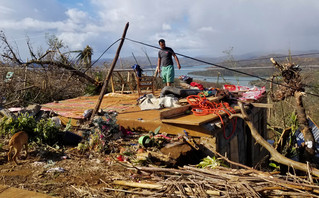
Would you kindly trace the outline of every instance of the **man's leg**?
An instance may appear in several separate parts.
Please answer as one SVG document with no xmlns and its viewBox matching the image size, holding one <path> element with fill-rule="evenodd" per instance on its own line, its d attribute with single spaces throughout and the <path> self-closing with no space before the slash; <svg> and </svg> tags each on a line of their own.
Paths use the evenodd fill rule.
<svg viewBox="0 0 319 198">
<path fill-rule="evenodd" d="M 174 84 L 174 75 L 175 77 L 174 67 L 175 66 L 172 65 L 168 66 L 168 69 L 167 74 L 168 72 L 167 86 L 171 86 L 172 84 L 173 82 Z"/>
<path fill-rule="evenodd" d="M 162 80 L 163 83 L 166 84 L 167 84 L 167 76 L 165 67 L 163 67 L 162 70 L 161 74 Z"/>
</svg>

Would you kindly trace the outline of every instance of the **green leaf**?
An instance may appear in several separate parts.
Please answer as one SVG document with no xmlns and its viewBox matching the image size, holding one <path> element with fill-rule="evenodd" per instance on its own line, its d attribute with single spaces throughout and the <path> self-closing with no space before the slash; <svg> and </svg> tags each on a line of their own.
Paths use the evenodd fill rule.
<svg viewBox="0 0 319 198">
<path fill-rule="evenodd" d="M 156 128 L 154 132 L 155 136 L 156 135 L 159 133 L 161 126 L 160 126 Z"/>
<path fill-rule="evenodd" d="M 72 118 L 71 120 L 70 118 L 64 130 L 62 131 L 66 132 L 67 131 L 72 127 L 71 122 Z"/>
<path fill-rule="evenodd" d="M 211 168 L 215 168 L 221 165 L 221 160 L 215 158 L 215 156 L 212 157 L 208 156 L 202 160 L 197 166 L 200 168 L 210 167 Z"/>
<path fill-rule="evenodd" d="M 274 163 L 269 163 L 269 166 L 275 168 L 279 167 Z"/>
</svg>

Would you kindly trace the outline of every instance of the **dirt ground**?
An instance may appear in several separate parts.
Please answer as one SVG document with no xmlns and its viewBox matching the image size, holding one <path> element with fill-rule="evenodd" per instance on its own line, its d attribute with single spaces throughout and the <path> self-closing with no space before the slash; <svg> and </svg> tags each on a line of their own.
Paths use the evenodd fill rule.
<svg viewBox="0 0 319 198">
<path fill-rule="evenodd" d="M 141 163 L 137 163 L 137 157 L 141 149 L 138 143 L 138 138 L 142 134 L 134 134 L 109 142 L 110 154 L 105 154 L 92 150 L 81 154 L 75 147 L 57 148 L 46 146 L 36 146 L 29 143 L 30 149 L 29 156 L 26 160 L 23 150 L 18 165 L 7 161 L 8 139 L 0 139 L 2 146 L 0 150 L 0 184 L 8 186 L 37 192 L 52 196 L 63 197 L 209 197 L 213 196 L 226 197 L 299 197 L 304 196 L 319 197 L 319 188 L 317 184 L 294 175 L 281 176 L 276 173 L 267 173 L 250 168 L 234 169 L 222 167 L 211 169 L 202 169 L 195 166 L 180 166 L 176 168 L 166 168 L 154 161 Z M 143 153 L 160 153 L 153 147 L 145 149 Z M 196 155 L 191 156 L 186 153 L 187 159 L 194 159 Z M 135 187 L 127 185 L 133 183 Z"/>
<path fill-rule="evenodd" d="M 158 158 L 148 157 L 146 161 L 140 160 L 138 153 L 148 154 L 150 151 L 154 155 L 160 152 L 158 147 L 153 147 L 141 148 L 138 142 L 138 138 L 143 134 L 139 132 L 134 133 L 109 142 L 109 149 L 108 154 L 101 153 L 93 149 L 82 154 L 76 147 L 54 148 L 46 145 L 40 146 L 33 144 L 29 144 L 29 154 L 27 159 L 25 155 L 25 150 L 22 151 L 18 160 L 19 166 L 12 161 L 8 162 L 7 154 L 9 149 L 8 146 L 8 139 L 0 139 L 0 144 L 4 145 L 0 150 L 0 184 L 12 187 L 39 192 L 52 196 L 65 197 L 143 197 L 150 194 L 150 191 L 146 191 L 141 188 L 138 189 L 116 185 L 112 182 L 117 181 L 142 182 L 157 184 L 159 181 L 163 181 L 168 178 L 162 173 L 152 173 L 140 171 L 131 167 L 137 166 L 160 167 L 168 166 L 161 161 L 155 161 L 164 156 L 161 153 Z M 192 152 L 185 153 L 179 159 L 178 163 L 186 163 L 193 162 L 193 164 L 199 163 L 193 159 L 200 160 L 198 153 L 187 144 L 182 142 L 181 146 L 172 151 L 176 153 L 183 153 L 183 150 L 189 150 Z"/>
<path fill-rule="evenodd" d="M 138 181 L 142 175 L 138 174 L 133 170 L 128 170 L 124 165 L 130 162 L 120 162 L 117 158 L 121 149 L 129 148 L 129 152 L 136 152 L 138 148 L 136 145 L 137 139 L 132 138 L 132 142 L 128 141 L 124 143 L 120 140 L 113 143 L 113 153 L 108 155 L 95 152 L 89 152 L 82 154 L 77 151 L 77 149 L 70 147 L 63 150 L 61 149 L 57 150 L 53 148 L 45 147 L 46 148 L 35 147 L 31 148 L 27 159 L 25 159 L 25 152 L 23 151 L 18 162 L 21 164 L 15 165 L 12 161 L 8 162 L 7 156 L 8 148 L 8 140 L 1 140 L 2 144 L 4 145 L 0 151 L 0 183 L 6 185 L 13 187 L 40 192 L 53 196 L 66 197 L 131 197 L 124 192 L 111 190 L 118 187 L 112 185 L 113 180 L 123 180 Z"/>
<path fill-rule="evenodd" d="M 0 137 L 0 184 L 9 186 L 38 192 L 53 196 L 64 197 L 128 197 L 135 196 L 146 197 L 142 192 L 127 193 L 131 188 L 115 185 L 114 186 L 113 181 L 119 180 L 137 182 L 152 182 L 152 179 L 157 179 L 153 183 L 160 180 L 165 180 L 165 175 L 153 175 L 142 173 L 134 169 L 126 168 L 136 164 L 137 159 L 136 154 L 140 147 L 138 143 L 138 138 L 143 134 L 137 133 L 127 137 L 123 137 L 110 143 L 109 153 L 105 154 L 92 150 L 81 154 L 76 147 L 54 148 L 47 146 L 33 146 L 29 144 L 29 155 L 27 159 L 25 156 L 25 151 L 23 150 L 19 159 L 20 164 L 16 166 L 14 162 L 8 162 L 7 153 L 9 149 L 8 146 L 9 139 Z M 148 163 L 155 166 L 160 164 L 153 161 Z M 191 160 L 196 159 L 196 154 L 192 153 Z M 150 148 L 149 150 L 157 152 L 158 150 Z M 118 158 L 122 152 L 123 159 Z M 143 191 L 141 188 L 133 191 Z M 134 99 L 132 103 L 136 103 L 136 97 Z M 113 103 L 107 103 L 112 106 Z M 146 164 L 137 164 L 141 166 Z"/>
</svg>

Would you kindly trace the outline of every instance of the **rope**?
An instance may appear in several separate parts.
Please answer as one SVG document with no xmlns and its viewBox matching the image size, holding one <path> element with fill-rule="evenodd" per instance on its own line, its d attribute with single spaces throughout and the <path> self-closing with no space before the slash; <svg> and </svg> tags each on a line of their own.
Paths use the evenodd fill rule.
<svg viewBox="0 0 319 198">
<path fill-rule="evenodd" d="M 225 124 L 223 119 L 221 115 L 219 113 L 224 112 L 229 116 L 232 114 L 236 113 L 234 109 L 229 106 L 229 103 L 225 102 L 215 103 L 217 102 L 211 102 L 207 100 L 204 94 L 205 93 L 200 93 L 197 95 L 191 95 L 186 98 L 188 102 L 192 107 L 192 111 L 195 116 L 202 116 L 210 114 L 214 114 L 218 116 L 220 119 L 221 123 L 223 127 L 223 134 L 225 139 L 228 140 L 231 138 L 234 133 L 236 129 L 237 122 L 237 118 L 233 119 L 231 119 L 233 127 L 231 134 L 228 136 L 226 136 Z"/>
</svg>

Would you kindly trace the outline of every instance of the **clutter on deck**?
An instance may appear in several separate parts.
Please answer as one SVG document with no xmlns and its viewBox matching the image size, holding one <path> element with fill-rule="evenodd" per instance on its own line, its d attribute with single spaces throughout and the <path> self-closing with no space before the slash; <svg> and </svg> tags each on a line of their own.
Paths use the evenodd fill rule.
<svg viewBox="0 0 319 198">
<path fill-rule="evenodd" d="M 230 85 L 225 85 L 223 89 L 209 88 L 198 90 L 202 86 L 193 83 L 186 88 L 166 87 L 159 92 L 145 95 L 109 93 L 104 96 L 98 113 L 94 118 L 90 126 L 84 125 L 92 113 L 97 97 L 82 97 L 41 105 L 34 105 L 27 108 L 13 108 L 0 110 L 2 115 L 15 116 L 20 113 L 26 112 L 38 119 L 46 114 L 58 125 L 70 124 L 79 128 L 81 132 L 76 135 L 70 132 L 65 132 L 64 144 L 78 146 L 69 150 L 61 157 L 62 161 L 68 159 L 68 163 L 52 162 L 35 162 L 31 164 L 44 170 L 40 171 L 46 174 L 54 174 L 63 177 L 70 174 L 70 166 L 74 166 L 74 162 L 79 163 L 78 156 L 83 156 L 91 151 L 97 151 L 108 154 L 97 160 L 95 164 L 89 161 L 90 166 L 100 164 L 98 171 L 105 173 L 111 170 L 105 171 L 106 164 L 114 163 L 115 171 L 110 174 L 119 174 L 114 177 L 106 177 L 102 182 L 108 185 L 108 191 L 119 190 L 120 186 L 127 186 L 124 188 L 139 188 L 141 191 L 133 191 L 145 195 L 164 195 L 168 193 L 174 195 L 222 196 L 226 195 L 235 196 L 279 195 L 290 188 L 278 187 L 280 185 L 296 188 L 294 195 L 299 196 L 305 193 L 312 193 L 316 195 L 317 186 L 307 184 L 307 189 L 302 185 L 296 185 L 291 177 L 288 181 L 276 176 L 261 172 L 243 165 L 254 166 L 264 156 L 264 152 L 251 135 L 248 128 L 242 119 L 229 119 L 230 115 L 241 112 L 237 105 L 237 101 L 246 101 L 246 109 L 255 127 L 262 136 L 266 139 L 266 113 L 265 108 L 272 108 L 269 104 L 259 103 L 264 101 L 265 92 L 264 88 L 253 88 Z M 224 161 L 232 168 L 242 167 L 243 169 L 222 168 Z M 218 156 L 217 152 L 222 154 L 221 158 L 226 161 L 210 156 L 214 155 Z M 186 164 L 197 164 L 197 166 L 183 166 Z M 118 171 L 121 164 L 125 171 Z M 183 167 L 178 169 L 170 169 L 170 167 Z M 70 158 L 75 158 L 72 163 L 70 163 Z M 146 167 L 149 163 L 153 167 Z M 174 185 L 177 181 L 178 187 Z M 133 169 L 137 173 L 132 173 Z"/>
<path fill-rule="evenodd" d="M 251 136 L 243 120 L 239 119 L 229 119 L 229 115 L 240 112 L 236 104 L 238 100 L 256 104 L 264 99 L 265 89 L 254 87 L 253 88 L 231 85 L 225 85 L 223 89 L 211 88 L 205 88 L 199 83 L 193 83 L 191 79 L 184 76 L 183 79 L 188 88 L 164 87 L 161 91 L 154 94 L 146 94 L 142 96 L 138 94 L 127 94 L 109 93 L 104 96 L 101 103 L 99 115 L 103 115 L 108 112 L 117 112 L 117 124 L 129 131 L 153 131 L 156 127 L 161 127 L 161 133 L 178 135 L 182 134 L 186 131 L 189 136 L 197 138 L 196 144 L 208 145 L 221 153 L 228 153 L 230 159 L 243 164 L 253 165 L 260 159 L 260 146 L 255 144 L 254 140 Z M 97 101 L 97 96 L 84 96 L 76 98 L 62 101 L 54 102 L 42 105 L 41 111 L 52 112 L 58 115 L 59 122 L 65 125 L 69 123 L 74 126 L 78 126 L 88 120 Z M 267 138 L 266 127 L 266 112 L 264 108 L 257 108 L 249 104 L 248 108 L 254 124 L 263 137 Z"/>
</svg>

